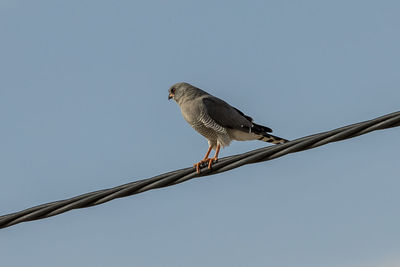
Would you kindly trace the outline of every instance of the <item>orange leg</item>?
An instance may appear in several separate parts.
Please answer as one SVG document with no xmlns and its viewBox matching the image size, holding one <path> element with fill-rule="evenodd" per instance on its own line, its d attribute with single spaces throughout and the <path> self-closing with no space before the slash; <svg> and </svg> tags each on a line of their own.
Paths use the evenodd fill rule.
<svg viewBox="0 0 400 267">
<path fill-rule="evenodd" d="M 196 168 L 197 173 L 200 173 L 200 167 L 203 163 L 208 162 L 208 168 L 211 169 L 212 163 L 217 161 L 218 159 L 218 155 L 220 150 L 220 146 L 218 143 L 215 154 L 213 158 L 208 158 L 209 155 L 212 149 L 211 145 L 210 147 L 209 147 L 207 152 L 204 158 L 199 162 L 195 164 L 194 163 L 194 167 Z"/>
<path fill-rule="evenodd" d="M 208 158 L 210 153 L 212 149 L 212 148 L 210 145 L 205 156 L 201 161 L 195 164 L 194 165 L 195 169 L 196 168 L 197 173 L 200 173 L 200 165 L 209 160 L 209 158 Z"/>
<path fill-rule="evenodd" d="M 212 162 L 216 162 L 218 159 L 218 155 L 220 150 L 220 146 L 218 143 L 214 157 L 207 160 L 209 161 L 208 168 L 211 169 Z"/>
</svg>

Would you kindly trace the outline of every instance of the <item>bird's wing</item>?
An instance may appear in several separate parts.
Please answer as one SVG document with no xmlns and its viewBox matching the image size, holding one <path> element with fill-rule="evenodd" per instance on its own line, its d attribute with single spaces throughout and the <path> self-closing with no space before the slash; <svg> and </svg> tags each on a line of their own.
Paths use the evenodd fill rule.
<svg viewBox="0 0 400 267">
<path fill-rule="evenodd" d="M 246 131 L 252 127 L 252 118 L 243 114 L 241 111 L 231 106 L 224 101 L 220 99 L 215 97 L 209 96 L 210 97 L 201 98 L 206 112 L 213 121 L 224 128 L 235 129 Z"/>
<path fill-rule="evenodd" d="M 226 128 L 239 130 L 245 132 L 253 132 L 259 134 L 267 133 L 273 130 L 265 126 L 260 125 L 253 123 L 253 119 L 245 114 L 239 110 L 231 106 L 224 101 L 218 98 L 211 96 L 203 98 L 202 97 L 202 101 L 208 114 L 212 120 L 219 125 Z"/>
</svg>

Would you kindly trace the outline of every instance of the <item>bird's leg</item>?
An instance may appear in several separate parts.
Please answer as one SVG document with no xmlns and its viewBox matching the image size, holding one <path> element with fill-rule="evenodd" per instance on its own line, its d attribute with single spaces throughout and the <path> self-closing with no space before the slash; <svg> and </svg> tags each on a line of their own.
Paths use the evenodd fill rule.
<svg viewBox="0 0 400 267">
<path fill-rule="evenodd" d="M 210 145 L 205 156 L 201 161 L 195 164 L 194 165 L 195 169 L 196 168 L 197 173 L 200 173 L 200 165 L 204 164 L 203 163 L 208 161 L 210 159 L 208 158 L 210 153 L 212 149 L 212 145 L 211 147 Z"/>
<path fill-rule="evenodd" d="M 218 144 L 216 150 L 215 154 L 213 158 L 209 158 L 208 161 L 209 161 L 208 166 L 209 169 L 211 169 L 211 166 L 213 162 L 217 162 L 218 158 L 218 156 L 220 149 L 220 144 Z"/>
</svg>

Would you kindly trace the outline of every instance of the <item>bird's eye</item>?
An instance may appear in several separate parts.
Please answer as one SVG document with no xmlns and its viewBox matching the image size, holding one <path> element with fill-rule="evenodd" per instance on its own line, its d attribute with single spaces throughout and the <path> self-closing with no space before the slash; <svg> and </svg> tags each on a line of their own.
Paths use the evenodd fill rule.
<svg viewBox="0 0 400 267">
<path fill-rule="evenodd" d="M 175 94 L 173 93 L 175 93 L 175 88 L 171 88 L 171 93 Z"/>
</svg>

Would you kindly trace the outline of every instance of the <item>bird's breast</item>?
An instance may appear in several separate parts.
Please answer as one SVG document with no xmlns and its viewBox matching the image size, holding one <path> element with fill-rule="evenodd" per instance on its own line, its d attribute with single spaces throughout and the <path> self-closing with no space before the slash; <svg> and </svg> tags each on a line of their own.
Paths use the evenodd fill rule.
<svg viewBox="0 0 400 267">
<path fill-rule="evenodd" d="M 194 101 L 188 101 L 186 102 L 181 104 L 180 106 L 181 112 L 185 120 L 191 125 L 192 125 L 198 122 L 199 120 L 199 115 L 201 112 L 199 109 L 198 105 L 195 105 L 195 103 L 191 103 Z"/>
</svg>

